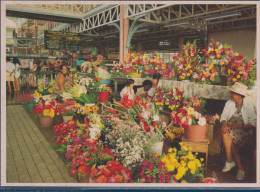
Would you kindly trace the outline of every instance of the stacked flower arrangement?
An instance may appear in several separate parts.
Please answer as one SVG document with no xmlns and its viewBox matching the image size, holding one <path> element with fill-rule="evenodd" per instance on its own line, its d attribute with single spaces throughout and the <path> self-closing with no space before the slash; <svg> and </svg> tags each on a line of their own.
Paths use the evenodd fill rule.
<svg viewBox="0 0 260 192">
<path fill-rule="evenodd" d="M 76 104 L 74 100 L 66 100 L 62 103 L 59 103 L 58 108 L 60 112 L 61 115 L 66 116 L 72 116 L 76 114 L 77 110 Z"/>
<path fill-rule="evenodd" d="M 173 61 L 174 63 L 177 67 L 177 74 L 178 80 L 190 80 L 194 71 L 200 60 L 199 59 L 198 51 L 196 45 L 196 41 L 194 41 L 192 45 L 189 41 L 185 46 L 184 46 L 182 55 L 178 54 L 178 55 L 173 57 Z"/>
<path fill-rule="evenodd" d="M 101 145 L 97 142 L 100 136 L 101 129 L 96 126 L 97 121 L 100 122 L 96 117 L 92 116 L 87 116 L 84 124 L 71 120 L 55 126 L 54 131 L 57 135 L 54 139 L 61 145 L 58 151 L 62 152 L 66 158 L 66 159 L 70 161 L 70 172 L 74 177 L 79 178 L 80 182 L 110 183 L 117 182 L 129 182 L 132 173 L 118 162 L 114 161 L 114 156 L 110 149 Z"/>
<path fill-rule="evenodd" d="M 53 81 L 52 77 L 50 80 L 43 78 L 39 79 L 37 81 L 37 88 L 38 92 L 42 94 L 42 95 L 46 95 L 51 94 L 53 93 L 53 89 L 55 81 L 54 79 Z"/>
<path fill-rule="evenodd" d="M 24 94 L 20 96 L 19 97 L 18 102 L 19 102 L 23 104 L 33 103 L 34 102 L 34 98 L 32 94 Z"/>
<path fill-rule="evenodd" d="M 197 159 L 196 155 L 191 154 L 193 153 L 186 148 L 188 147 L 183 146 L 179 152 L 176 148 L 169 148 L 168 153 L 162 157 L 162 162 L 165 163 L 165 166 L 171 176 L 172 174 L 175 180 L 176 181 L 181 183 L 194 182 L 196 177 L 203 179 L 203 174 L 202 161 L 205 159 Z"/>
<path fill-rule="evenodd" d="M 255 79 L 255 72 L 257 71 L 250 72 L 254 63 L 253 61 L 247 61 L 243 56 L 236 52 L 230 51 L 228 55 L 229 65 L 228 63 L 227 71 L 228 77 L 227 75 L 227 80 L 228 84 L 232 84 L 236 82 L 240 82 L 248 86 L 252 86 L 253 81 L 250 81 L 251 78 Z"/>
<path fill-rule="evenodd" d="M 173 89 L 169 91 L 166 91 L 163 87 L 159 87 L 155 92 L 155 94 L 152 100 L 153 100 L 154 104 L 160 108 L 166 107 L 167 109 L 172 110 L 176 110 L 180 107 L 182 106 L 183 94 L 183 92 L 181 91 L 176 87 Z"/>
<path fill-rule="evenodd" d="M 58 108 L 58 106 L 59 102 L 57 101 L 41 101 L 41 102 L 37 104 L 33 110 L 36 116 L 41 117 L 54 117 L 56 113 L 57 114 L 60 114 L 60 112 Z"/>
</svg>

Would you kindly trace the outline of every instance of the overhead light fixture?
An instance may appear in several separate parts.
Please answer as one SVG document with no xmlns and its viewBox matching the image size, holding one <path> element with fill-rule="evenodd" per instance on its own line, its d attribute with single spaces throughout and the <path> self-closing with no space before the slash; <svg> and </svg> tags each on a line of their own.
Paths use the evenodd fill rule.
<svg viewBox="0 0 260 192">
<path fill-rule="evenodd" d="M 218 15 L 216 15 L 205 18 L 206 21 L 217 19 L 229 17 L 236 16 L 241 16 L 241 12 L 232 12 L 234 13 L 229 13 Z"/>
<path fill-rule="evenodd" d="M 142 32 L 146 32 L 149 31 L 146 27 L 145 29 L 141 29 L 136 31 L 136 33 Z"/>
<path fill-rule="evenodd" d="M 163 27 L 169 27 L 181 25 L 186 25 L 190 23 L 187 21 L 182 21 L 184 22 L 180 22 L 168 24 Z"/>
</svg>

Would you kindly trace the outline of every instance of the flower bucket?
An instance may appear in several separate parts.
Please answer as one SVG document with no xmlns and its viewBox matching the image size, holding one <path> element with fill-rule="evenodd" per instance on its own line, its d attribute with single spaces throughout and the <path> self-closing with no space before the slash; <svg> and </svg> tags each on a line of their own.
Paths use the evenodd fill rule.
<svg viewBox="0 0 260 192">
<path fill-rule="evenodd" d="M 203 142 L 205 140 L 207 133 L 208 125 L 206 124 L 205 126 L 195 125 L 193 125 L 187 128 L 185 128 L 185 137 L 190 141 L 199 142 Z"/>
<path fill-rule="evenodd" d="M 35 106 L 35 104 L 33 103 L 26 103 L 25 108 L 26 106 L 26 111 L 30 113 L 31 112 L 32 112 Z"/>
<path fill-rule="evenodd" d="M 53 121 L 53 117 L 39 117 L 41 127 L 47 128 L 51 126 Z"/>
<path fill-rule="evenodd" d="M 99 92 L 99 101 L 102 102 L 108 102 L 109 98 L 109 92 Z"/>
<path fill-rule="evenodd" d="M 162 142 L 158 142 L 153 145 L 152 150 L 153 152 L 158 154 L 159 156 L 162 155 L 163 147 L 163 140 Z"/>
<path fill-rule="evenodd" d="M 69 120 L 73 120 L 73 116 L 63 116 L 63 120 L 64 122 Z"/>
</svg>

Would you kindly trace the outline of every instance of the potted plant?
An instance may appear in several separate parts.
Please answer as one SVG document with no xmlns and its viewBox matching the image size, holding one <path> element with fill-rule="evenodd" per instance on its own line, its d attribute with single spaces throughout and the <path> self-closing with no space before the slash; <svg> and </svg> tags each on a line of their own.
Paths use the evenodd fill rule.
<svg viewBox="0 0 260 192">
<path fill-rule="evenodd" d="M 99 97 L 99 101 L 102 102 L 108 102 L 109 98 L 109 93 L 113 92 L 112 91 L 110 87 L 106 85 L 102 85 L 98 87 Z"/>
<path fill-rule="evenodd" d="M 204 141 L 205 138 L 207 133 L 208 124 L 214 124 L 215 122 L 219 117 L 217 114 L 215 116 L 209 117 L 203 116 L 200 112 L 196 111 L 193 107 L 187 106 L 185 107 L 180 108 L 176 111 L 172 111 L 171 116 L 173 125 L 180 127 L 183 127 L 185 131 L 185 137 L 190 141 L 196 141 L 194 142 Z"/>
<path fill-rule="evenodd" d="M 27 113 L 28 112 L 32 112 L 34 107 L 35 107 L 34 97 L 30 94 L 24 94 L 20 96 L 18 101 L 21 103 L 25 105 Z"/>
<path fill-rule="evenodd" d="M 41 101 L 41 102 L 37 104 L 35 108 L 33 110 L 36 116 L 39 117 L 41 127 L 50 127 L 53 121 L 54 116 L 59 113 L 57 108 L 58 102 L 56 101 Z"/>
<path fill-rule="evenodd" d="M 72 100 L 65 100 L 64 103 L 59 103 L 58 108 L 60 113 L 63 117 L 64 122 L 65 121 L 72 120 L 77 110 L 77 108 L 75 106 L 75 102 Z"/>
</svg>

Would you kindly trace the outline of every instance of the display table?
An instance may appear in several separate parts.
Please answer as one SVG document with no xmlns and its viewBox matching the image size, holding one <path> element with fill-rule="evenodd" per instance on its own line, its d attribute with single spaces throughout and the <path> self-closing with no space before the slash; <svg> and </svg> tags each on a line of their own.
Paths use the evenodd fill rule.
<svg viewBox="0 0 260 192">
<path fill-rule="evenodd" d="M 186 81 L 166 80 L 159 80 L 159 85 L 157 86 L 162 86 L 166 88 L 167 89 L 171 89 L 175 87 L 177 87 L 179 90 L 184 92 L 184 97 L 189 98 L 196 96 L 201 97 L 206 99 L 227 100 L 229 99 L 229 91 L 227 88 L 227 86 L 213 85 L 200 84 L 193 82 Z M 113 78 L 114 82 L 114 89 L 117 93 L 118 90 L 117 87 L 119 83 L 125 83 L 127 78 L 119 77 L 115 77 Z M 148 79 L 150 78 L 133 78 L 135 82 L 134 86 L 141 86 L 144 80 Z"/>
<path fill-rule="evenodd" d="M 205 165 L 207 166 L 208 152 L 208 141 L 206 138 L 205 141 L 201 142 L 193 142 L 186 140 L 188 139 L 183 138 L 181 142 L 182 142 L 182 146 L 187 146 L 185 147 L 190 148 L 192 149 L 189 151 L 193 152 L 204 153 L 206 154 L 205 163 L 206 161 Z"/>
</svg>

